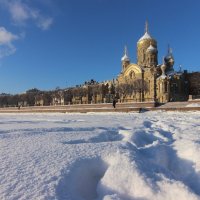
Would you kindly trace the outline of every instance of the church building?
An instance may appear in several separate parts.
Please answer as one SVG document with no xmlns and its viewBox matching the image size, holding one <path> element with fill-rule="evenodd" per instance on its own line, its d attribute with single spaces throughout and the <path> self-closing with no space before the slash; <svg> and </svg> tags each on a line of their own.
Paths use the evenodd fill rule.
<svg viewBox="0 0 200 200">
<path fill-rule="evenodd" d="M 150 35 L 148 27 L 148 23 L 146 22 L 144 35 L 138 40 L 137 45 L 137 63 L 131 63 L 130 59 L 128 55 L 127 47 L 125 47 L 124 55 L 121 60 L 122 66 L 122 70 L 117 79 L 117 83 L 120 84 L 128 82 L 130 83 L 139 80 L 142 85 L 141 90 L 134 93 L 126 97 L 124 101 L 126 102 L 137 101 L 141 102 L 148 101 L 153 101 L 163 103 L 171 101 L 181 101 L 188 100 L 189 88 L 187 77 L 187 71 L 181 71 L 176 72 L 173 67 L 174 65 L 174 57 L 172 53 L 172 49 L 168 47 L 167 55 L 163 59 L 163 63 L 161 64 L 158 63 L 158 54 L 157 41 Z"/>
</svg>

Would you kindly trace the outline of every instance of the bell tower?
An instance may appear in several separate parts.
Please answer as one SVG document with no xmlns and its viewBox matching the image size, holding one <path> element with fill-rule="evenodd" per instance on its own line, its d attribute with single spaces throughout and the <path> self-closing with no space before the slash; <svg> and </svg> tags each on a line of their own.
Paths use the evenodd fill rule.
<svg viewBox="0 0 200 200">
<path fill-rule="evenodd" d="M 122 72 L 125 70 L 130 63 L 130 60 L 128 56 L 128 51 L 126 46 L 125 45 L 124 51 L 124 55 L 121 59 L 122 65 Z"/>
</svg>

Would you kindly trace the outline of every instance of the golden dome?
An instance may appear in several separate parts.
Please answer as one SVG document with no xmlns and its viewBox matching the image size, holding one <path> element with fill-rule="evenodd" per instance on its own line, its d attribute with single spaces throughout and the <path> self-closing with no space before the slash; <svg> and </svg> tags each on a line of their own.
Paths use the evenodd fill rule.
<svg viewBox="0 0 200 200">
<path fill-rule="evenodd" d="M 149 50 L 149 48 L 155 48 L 154 52 L 152 53 L 156 54 L 156 60 L 157 58 L 157 41 L 151 37 L 151 36 L 148 31 L 148 23 L 146 22 L 145 28 L 145 32 L 143 36 L 138 40 L 137 45 L 137 64 L 141 66 L 146 66 L 148 62 L 147 56 L 146 54 L 150 51 L 146 51 Z"/>
<path fill-rule="evenodd" d="M 139 39 L 137 43 L 138 47 L 141 46 L 148 46 L 149 48 L 150 42 L 155 48 L 157 47 L 157 43 L 155 39 L 153 39 L 149 33 L 148 28 L 148 22 L 146 22 L 145 27 L 145 32 L 143 36 Z"/>
</svg>

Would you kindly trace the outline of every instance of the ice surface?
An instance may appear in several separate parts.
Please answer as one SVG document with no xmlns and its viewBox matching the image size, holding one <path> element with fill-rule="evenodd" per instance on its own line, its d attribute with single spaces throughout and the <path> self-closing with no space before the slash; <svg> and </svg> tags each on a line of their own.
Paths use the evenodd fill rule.
<svg viewBox="0 0 200 200">
<path fill-rule="evenodd" d="M 38 200 L 125 200 L 173 200 L 177 199 L 186 200 L 200 200 L 200 112 L 160 112 L 133 113 L 65 114 L 0 114 L 0 200 L 25 200 L 29 199 Z"/>
</svg>

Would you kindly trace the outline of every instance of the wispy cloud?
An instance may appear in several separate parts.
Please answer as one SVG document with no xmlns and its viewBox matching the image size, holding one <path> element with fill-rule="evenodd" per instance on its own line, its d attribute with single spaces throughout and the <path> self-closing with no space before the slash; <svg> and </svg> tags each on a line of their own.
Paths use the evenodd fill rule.
<svg viewBox="0 0 200 200">
<path fill-rule="evenodd" d="M 0 0 L 0 8 L 6 11 L 10 16 L 11 21 L 15 26 L 19 26 L 24 28 L 28 25 L 33 24 L 42 30 L 47 30 L 52 26 L 53 22 L 53 18 L 45 14 L 38 8 L 33 6 L 32 2 L 29 0 Z M 6 56 L 8 56 L 15 53 L 16 52 L 16 48 L 14 45 L 14 41 L 19 39 L 23 39 L 25 36 L 25 30 L 21 33 L 17 35 L 9 31 L 4 27 L 0 27 L 0 59 Z"/>
<path fill-rule="evenodd" d="M 0 27 L 0 58 L 2 58 L 6 56 L 8 56 L 14 53 L 15 53 L 16 49 L 14 45 L 13 46 L 13 41 L 14 41 L 20 38 L 20 37 L 6 30 L 6 28 L 2 27 Z"/>
<path fill-rule="evenodd" d="M 51 18 L 40 18 L 40 19 L 37 24 L 39 28 L 41 28 L 43 30 L 48 30 L 53 23 L 53 19 Z"/>
<path fill-rule="evenodd" d="M 35 8 L 28 4 L 28 1 L 22 0 L 0 0 L 0 4 L 2 4 L 8 11 L 11 17 L 13 23 L 20 26 L 25 25 L 31 21 L 35 23 L 36 26 L 43 30 L 48 30 L 51 26 L 53 23 L 53 18 L 48 16 L 44 14 L 37 8 Z"/>
<path fill-rule="evenodd" d="M 30 11 L 29 9 L 30 17 L 31 19 L 35 21 L 36 25 L 43 30 L 48 30 L 53 23 L 53 18 L 42 15 L 40 11 L 35 9 L 31 9 Z"/>
<path fill-rule="evenodd" d="M 19 1 L 14 2 L 12 1 L 7 3 L 8 9 L 11 15 L 13 21 L 18 24 L 22 24 L 26 22 L 30 17 L 28 10 L 28 7 L 26 5 Z"/>
</svg>

